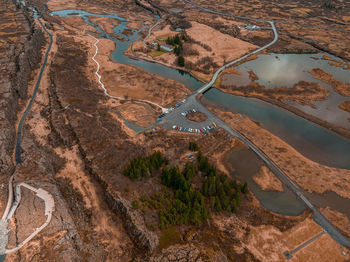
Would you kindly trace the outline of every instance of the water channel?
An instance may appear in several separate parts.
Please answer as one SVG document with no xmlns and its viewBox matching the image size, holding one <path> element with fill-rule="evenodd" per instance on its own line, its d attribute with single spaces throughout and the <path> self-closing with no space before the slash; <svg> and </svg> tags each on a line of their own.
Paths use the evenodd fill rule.
<svg viewBox="0 0 350 262">
<path fill-rule="evenodd" d="M 339 108 L 339 105 L 343 102 L 350 99 L 350 97 L 343 96 L 334 91 L 330 85 L 313 77 L 311 73 L 311 69 L 319 68 L 327 72 L 331 72 L 334 78 L 339 81 L 345 83 L 350 83 L 350 71 L 345 68 L 335 66 L 330 64 L 335 62 L 323 59 L 323 55 L 328 55 L 325 58 L 343 62 L 330 54 L 321 54 L 260 54 L 257 59 L 249 61 L 234 68 L 241 74 L 225 74 L 222 78 L 222 84 L 227 85 L 241 86 L 241 88 L 250 84 L 249 71 L 253 71 L 259 79 L 251 81 L 267 88 L 273 88 L 277 87 L 290 88 L 301 81 L 317 83 L 328 90 L 330 94 L 325 100 L 313 102 L 315 108 L 308 105 L 301 105 L 295 102 L 286 100 L 284 102 L 303 111 L 304 112 L 341 127 L 350 129 L 349 113 Z"/>
<path fill-rule="evenodd" d="M 286 110 L 259 100 L 236 96 L 224 93 L 214 88 L 207 91 L 204 95 L 206 99 L 219 105 L 230 111 L 245 114 L 255 121 L 259 122 L 261 126 L 281 138 L 309 159 L 334 167 L 350 169 L 350 141 L 320 126 L 306 120 Z M 136 30 L 127 27 L 127 22 L 125 19 L 113 14 L 94 14 L 78 10 L 63 10 L 50 13 L 53 15 L 61 17 L 76 16 L 80 16 L 83 20 L 97 29 L 100 33 L 99 37 L 113 40 L 116 44 L 116 48 L 112 54 L 112 59 L 119 63 L 138 66 L 148 72 L 156 74 L 182 83 L 192 90 L 196 90 L 204 84 L 188 74 L 179 71 L 159 64 L 137 59 L 133 59 L 123 54 L 132 43 L 140 38 L 138 32 L 144 29 Z M 285 187 L 284 193 L 264 191 L 260 189 L 250 177 L 244 177 L 249 184 L 251 189 L 265 207 L 273 211 L 289 215 L 296 215 L 303 211 L 304 207 L 300 200 Z M 89 20 L 89 16 L 108 17 L 117 19 L 122 22 L 114 28 L 114 33 L 125 38 L 124 40 L 120 40 L 108 34 Z M 239 163 L 242 156 L 232 154 L 229 160 L 235 163 Z M 133 36 L 125 36 L 121 33 L 126 29 L 132 29 Z M 241 171 L 232 175 L 237 176 L 247 173 L 247 170 L 241 169 Z M 252 164 L 253 171 L 258 168 L 258 164 Z M 346 199 L 339 198 L 342 203 L 349 203 Z"/>
<path fill-rule="evenodd" d="M 265 128 L 281 138 L 309 159 L 331 166 L 336 167 L 350 169 L 350 140 L 342 137 L 320 126 L 306 120 L 288 111 L 259 100 L 226 94 L 214 88 L 205 93 L 205 97 L 210 101 L 222 106 L 234 112 L 239 112 L 248 116 L 259 123 Z M 89 16 L 106 17 L 118 19 L 122 22 L 114 30 L 115 34 L 126 38 L 122 33 L 125 29 L 129 29 L 126 24 L 126 20 L 114 14 L 95 14 L 79 10 L 63 10 L 52 12 L 51 15 L 62 17 L 77 16 L 81 17 L 100 32 L 100 37 L 105 37 L 115 41 L 117 47 L 112 54 L 112 58 L 119 63 L 138 66 L 148 72 L 156 74 L 182 83 L 191 90 L 196 90 L 204 84 L 188 74 L 184 74 L 175 69 L 170 68 L 159 64 L 137 59 L 133 59 L 124 55 L 130 44 L 140 38 L 137 31 L 132 29 L 133 35 L 128 37 L 126 41 L 119 40 L 108 34 L 88 19 Z"/>
</svg>

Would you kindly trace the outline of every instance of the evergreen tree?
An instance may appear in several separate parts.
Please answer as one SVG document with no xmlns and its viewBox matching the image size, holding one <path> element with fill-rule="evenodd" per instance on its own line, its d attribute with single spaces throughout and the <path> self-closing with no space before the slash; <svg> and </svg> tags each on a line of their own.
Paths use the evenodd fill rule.
<svg viewBox="0 0 350 262">
<path fill-rule="evenodd" d="M 210 208 L 214 209 L 215 207 L 215 197 L 210 197 L 210 205 L 209 203 L 210 207 Z"/>
<path fill-rule="evenodd" d="M 219 199 L 217 196 L 215 199 L 215 208 L 216 212 L 221 212 L 222 210 L 221 204 Z"/>
<path fill-rule="evenodd" d="M 210 180 L 206 179 L 203 184 L 202 187 L 202 191 L 204 196 L 209 196 L 209 181 Z"/>
<path fill-rule="evenodd" d="M 190 141 L 189 144 L 189 150 L 194 151 L 198 151 L 199 149 L 199 147 L 197 143 L 193 141 Z"/>
<path fill-rule="evenodd" d="M 173 42 L 174 44 L 179 45 L 181 42 L 181 40 L 179 36 L 180 35 L 176 35 Z"/>
<path fill-rule="evenodd" d="M 241 191 L 243 194 L 247 194 L 248 192 L 248 186 L 246 181 L 241 189 Z"/>
<path fill-rule="evenodd" d="M 184 67 L 185 65 L 185 60 L 183 56 L 179 56 L 177 60 L 177 63 L 180 67 Z"/>
<path fill-rule="evenodd" d="M 237 203 L 235 199 L 232 199 L 231 202 L 231 211 L 232 213 L 236 213 L 237 211 Z"/>
<path fill-rule="evenodd" d="M 241 202 L 240 191 L 236 191 L 235 196 L 234 194 L 234 198 L 237 204 L 237 206 L 241 204 Z"/>
</svg>

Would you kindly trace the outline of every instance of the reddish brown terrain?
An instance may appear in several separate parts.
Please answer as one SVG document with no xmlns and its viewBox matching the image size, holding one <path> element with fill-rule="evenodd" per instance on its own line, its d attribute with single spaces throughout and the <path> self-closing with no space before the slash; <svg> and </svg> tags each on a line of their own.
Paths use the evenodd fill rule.
<svg viewBox="0 0 350 262">
<path fill-rule="evenodd" d="M 207 118 L 205 114 L 200 112 L 191 112 L 186 115 L 186 118 L 191 121 L 198 122 L 202 122 L 206 120 Z"/>
<path fill-rule="evenodd" d="M 178 165 L 183 172 L 186 162 L 194 163 L 195 171 L 191 184 L 193 190 L 204 191 L 205 175 L 197 161 L 199 152 L 189 150 L 189 143 L 194 142 L 218 173 L 232 174 L 236 167 L 226 163 L 229 152 L 246 149 L 246 145 L 219 129 L 204 135 L 167 130 L 161 125 L 153 126 L 161 110 L 154 103 L 167 108 L 192 93 L 183 84 L 150 73 L 139 67 L 117 63 L 110 58 L 115 46 L 111 40 L 99 39 L 97 60 L 100 65 L 100 74 L 108 94 L 119 97 L 115 98 L 106 95 L 95 73 L 97 66 L 92 59 L 95 53 L 95 40 L 88 33 L 98 37 L 96 30 L 78 17 L 62 18 L 50 16 L 48 12 L 65 9 L 79 9 L 95 13 L 112 12 L 127 18 L 129 27 L 140 29 L 143 23 L 151 25 L 155 22 L 154 13 L 165 17 L 158 30 L 153 32 L 149 40 L 174 32 L 173 27 L 182 27 L 184 20 L 192 24 L 185 33 L 193 40 L 187 47 L 197 51 L 184 57 L 187 61 L 198 66 L 187 70 L 206 78 L 225 62 L 234 59 L 271 40 L 272 34 L 268 29 L 257 32 L 240 29 L 245 21 L 200 12 L 182 1 L 153 0 L 123 1 L 34 0 L 29 3 L 43 13 L 41 20 L 53 37 L 53 43 L 38 91 L 22 130 L 21 155 L 23 162 L 15 164 L 14 155 L 16 131 L 20 119 L 32 93 L 50 40 L 29 10 L 12 2 L 0 0 L 1 21 L 0 46 L 0 105 L 1 109 L 0 164 L 0 211 L 4 211 L 8 195 L 7 190 L 10 176 L 15 174 L 14 183 L 25 182 L 34 187 L 44 189 L 52 195 L 55 203 L 53 217 L 48 226 L 18 251 L 6 256 L 6 261 L 233 261 L 286 261 L 283 252 L 291 250 L 321 232 L 322 228 L 313 221 L 311 212 L 307 210 L 296 216 L 285 216 L 265 209 L 249 188 L 244 192 L 243 183 L 221 175 L 236 187 L 235 193 L 240 195 L 238 207 L 234 212 L 211 208 L 211 216 L 200 223 L 180 223 L 162 227 L 160 202 L 159 198 L 168 194 L 173 196 L 168 206 L 175 206 L 176 191 L 162 184 L 161 171 L 153 171 L 150 176 L 133 180 L 125 175 L 125 167 L 136 157 L 146 157 L 157 151 L 161 152 L 170 165 Z M 287 144 L 246 117 L 239 118 L 235 115 L 216 108 L 210 109 L 251 140 L 307 191 L 321 193 L 330 190 L 345 198 L 350 198 L 349 171 L 322 166 L 305 158 Z M 336 1 L 339 16 L 345 25 L 333 23 L 336 10 L 326 10 L 314 3 L 307 8 L 299 8 L 293 3 L 246 3 L 202 1 L 204 6 L 277 20 L 287 16 L 293 23 L 300 20 L 322 26 L 334 25 L 338 29 L 349 29 L 344 3 Z M 306 52 L 324 49 L 344 57 L 349 56 L 347 39 L 336 44 L 341 37 L 340 32 L 314 28 L 310 34 L 303 27 L 279 23 L 278 28 L 282 33 L 282 40 L 269 51 L 281 50 Z M 9 224 L 9 238 L 7 248 L 15 247 L 45 221 L 43 201 L 27 189 L 23 189 L 21 202 Z M 350 259 L 350 251 L 338 244 L 329 234 L 325 234 L 294 254 L 291 261 L 345 261 Z M 308 103 L 307 94 L 315 100 L 328 96 L 328 92 L 319 86 L 301 82 L 292 89 L 301 95 L 293 97 L 300 103 Z M 142 50 L 140 41 L 127 54 L 177 67 L 174 54 L 166 53 L 157 56 L 152 50 Z M 283 191 L 282 184 L 265 165 L 253 178 L 263 190 Z M 349 220 L 342 214 L 329 208 L 322 211 L 336 227 L 348 234 Z M 257 96 L 281 99 L 293 96 L 280 90 L 270 93 L 261 86 L 252 91 Z M 90 18 L 109 33 L 120 23 L 109 18 Z M 188 120 L 199 122 L 206 118 L 203 113 L 188 114 Z M 149 129 L 138 133 L 128 127 L 128 122 Z M 186 10 L 180 14 L 170 14 L 172 7 Z M 204 199 L 202 205 L 211 206 L 209 197 Z M 323 11 L 318 18 L 311 15 L 319 10 Z M 323 46 L 316 45 L 320 37 Z M 148 34 L 145 29 L 140 35 Z"/>
</svg>

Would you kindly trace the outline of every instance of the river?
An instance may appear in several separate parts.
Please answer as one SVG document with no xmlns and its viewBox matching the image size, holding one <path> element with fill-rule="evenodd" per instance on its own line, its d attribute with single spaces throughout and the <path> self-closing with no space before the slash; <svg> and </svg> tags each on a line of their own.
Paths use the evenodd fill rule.
<svg viewBox="0 0 350 262">
<path fill-rule="evenodd" d="M 268 103 L 259 100 L 226 94 L 214 88 L 212 88 L 204 94 L 206 99 L 230 111 L 245 114 L 255 121 L 259 122 L 261 126 L 278 136 L 296 149 L 309 159 L 334 167 L 350 169 L 350 141 L 318 125 L 308 121 L 288 111 Z M 78 10 L 63 10 L 50 13 L 53 15 L 62 17 L 73 16 L 80 16 L 88 23 L 96 28 L 100 33 L 99 37 L 104 37 L 113 40 L 116 44 L 116 48 L 112 54 L 112 59 L 119 63 L 130 65 L 138 66 L 150 73 L 153 73 L 182 83 L 190 89 L 195 90 L 203 86 L 203 83 L 186 73 L 155 63 L 129 57 L 123 54 L 132 43 L 141 37 L 137 33 L 145 28 L 138 30 L 131 29 L 134 35 L 126 37 L 122 33 L 124 29 L 128 29 L 127 24 L 125 19 L 113 14 L 94 14 Z M 284 214 L 295 215 L 303 211 L 305 207 L 301 202 L 288 188 L 284 187 L 285 192 L 281 193 L 264 191 L 260 189 L 250 177 L 245 177 L 250 184 L 251 189 L 263 205 L 270 210 Z M 111 35 L 109 35 L 96 25 L 89 20 L 89 16 L 103 16 L 118 19 L 122 22 L 114 30 L 115 34 L 124 37 L 124 40 L 119 40 Z M 248 171 L 252 174 L 257 170 L 261 163 L 257 159 L 251 170 L 240 169 L 240 172 L 234 175 L 243 177 Z M 237 163 L 241 162 L 242 156 L 233 154 L 230 158 L 230 161 Z M 319 198 L 319 194 L 314 196 Z"/>
<path fill-rule="evenodd" d="M 242 113 L 248 116 L 255 121 L 259 122 L 261 126 L 278 136 L 292 146 L 306 157 L 317 162 L 334 167 L 350 169 L 350 140 L 342 137 L 335 133 L 302 118 L 288 111 L 265 102 L 259 100 L 226 94 L 214 88 L 205 93 L 205 97 L 210 101 L 225 107 L 230 111 Z M 108 17 L 117 19 L 123 22 L 114 28 L 115 34 L 126 38 L 122 33 L 127 28 L 126 20 L 114 14 L 95 14 L 79 10 L 63 10 L 50 13 L 53 15 L 62 17 L 75 16 L 83 17 L 84 21 L 95 27 L 100 33 L 100 37 L 105 37 L 114 41 L 117 47 L 112 54 L 112 59 L 119 63 L 138 66 L 148 72 L 156 74 L 182 83 L 191 90 L 196 90 L 204 84 L 188 74 L 179 71 L 159 64 L 146 61 L 139 59 L 134 59 L 124 55 L 130 44 L 140 38 L 138 32 L 144 29 L 136 30 L 132 29 L 133 35 L 128 37 L 126 42 L 117 39 L 103 31 L 100 27 L 89 20 L 89 16 Z"/>
</svg>

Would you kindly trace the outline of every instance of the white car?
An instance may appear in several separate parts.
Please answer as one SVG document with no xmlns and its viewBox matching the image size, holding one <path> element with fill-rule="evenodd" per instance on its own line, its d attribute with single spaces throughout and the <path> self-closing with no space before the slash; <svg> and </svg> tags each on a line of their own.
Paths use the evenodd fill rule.
<svg viewBox="0 0 350 262">
<path fill-rule="evenodd" d="M 176 129 L 176 125 L 172 125 L 174 126 L 171 128 Z"/>
</svg>

